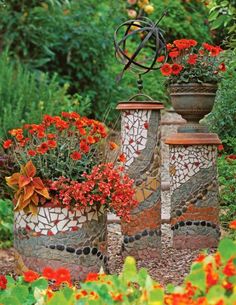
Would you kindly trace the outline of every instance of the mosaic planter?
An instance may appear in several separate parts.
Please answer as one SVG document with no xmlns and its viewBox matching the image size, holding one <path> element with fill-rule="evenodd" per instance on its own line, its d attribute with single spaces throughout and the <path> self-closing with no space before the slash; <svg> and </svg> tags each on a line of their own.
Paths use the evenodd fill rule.
<svg viewBox="0 0 236 305">
<path fill-rule="evenodd" d="M 121 227 L 123 236 L 122 252 L 123 256 L 131 255 L 140 260 L 158 257 L 161 255 L 161 200 L 160 177 L 160 168 L 161 164 L 160 153 L 160 132 L 159 128 L 160 118 L 160 111 L 163 107 L 162 103 L 154 102 L 132 102 L 126 103 L 120 103 L 117 108 L 121 111 L 122 115 L 121 124 L 121 129 L 122 151 L 126 157 L 126 161 L 125 165 L 126 171 L 130 178 L 135 180 L 136 198 L 139 204 L 131 213 L 131 220 L 129 223 L 121 222 Z"/>
<path fill-rule="evenodd" d="M 169 90 L 171 98 L 171 102 L 175 111 L 188 121 L 186 125 L 179 127 L 178 131 L 181 132 L 197 133 L 208 132 L 207 128 L 199 123 L 199 122 L 206 114 L 210 113 L 213 107 L 217 90 L 217 86 L 212 84 L 186 83 L 188 84 L 176 84 L 170 85 Z"/>
<path fill-rule="evenodd" d="M 200 249 L 212 247 L 217 247 L 220 235 L 219 218 L 219 192 L 217 172 L 217 147 L 220 143 L 219 139 L 216 134 L 187 134 L 179 133 L 172 136 L 165 141 L 170 145 L 170 169 L 171 213 L 171 228 L 173 232 L 173 246 L 178 249 L 183 249 L 187 248 L 194 249 Z"/>
<path fill-rule="evenodd" d="M 25 214 L 23 211 L 15 212 L 14 219 L 14 245 L 17 255 L 17 265 L 18 272 L 29 268 L 40 273 L 45 266 L 50 266 L 54 268 L 64 267 L 70 270 L 73 278 L 77 280 L 83 280 L 89 272 L 99 272 L 101 265 L 106 271 L 107 261 L 107 216 L 103 209 L 94 207 L 88 207 L 83 212 L 79 211 L 69 211 L 65 208 L 43 207 L 39 207 L 37 215 Z"/>
</svg>

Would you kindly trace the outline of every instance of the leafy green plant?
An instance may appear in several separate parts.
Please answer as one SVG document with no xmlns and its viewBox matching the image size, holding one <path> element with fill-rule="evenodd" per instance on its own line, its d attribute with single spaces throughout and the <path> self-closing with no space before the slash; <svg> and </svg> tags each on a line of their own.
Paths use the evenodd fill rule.
<svg viewBox="0 0 236 305">
<path fill-rule="evenodd" d="M 220 213 L 221 222 L 222 226 L 227 230 L 229 222 L 236 218 L 236 204 L 235 206 L 236 198 L 236 155 L 231 154 L 227 156 L 225 154 L 218 158 L 218 167 L 219 177 L 220 193 L 221 215 Z M 232 157 L 235 156 L 235 159 Z"/>
<path fill-rule="evenodd" d="M 0 199 L 0 248 L 7 248 L 11 246 L 12 245 L 13 235 L 13 206 L 10 200 L 4 200 Z"/>
<path fill-rule="evenodd" d="M 120 275 L 109 275 L 92 273 L 88 274 L 84 283 L 80 283 L 79 289 L 72 286 L 70 274 L 66 269 L 62 268 L 55 270 L 49 267 L 45 268 L 42 276 L 32 271 L 27 271 L 15 281 L 10 277 L 0 276 L 0 302 L 4 305 L 10 305 L 14 304 L 29 305 L 37 304 L 48 305 L 114 305 L 118 304 L 129 305 L 204 305 L 231 305 L 236 303 L 236 296 L 234 292 L 236 287 L 236 243 L 229 239 L 223 239 L 219 245 L 218 250 L 215 254 L 209 255 L 202 253 L 198 257 L 192 264 L 190 273 L 185 279 L 183 285 L 175 287 L 169 284 L 165 292 L 163 287 L 153 280 L 145 269 L 137 270 L 135 260 L 131 257 L 127 257 L 122 271 Z M 236 221 L 234 221 L 231 226 L 236 228 Z"/>
</svg>

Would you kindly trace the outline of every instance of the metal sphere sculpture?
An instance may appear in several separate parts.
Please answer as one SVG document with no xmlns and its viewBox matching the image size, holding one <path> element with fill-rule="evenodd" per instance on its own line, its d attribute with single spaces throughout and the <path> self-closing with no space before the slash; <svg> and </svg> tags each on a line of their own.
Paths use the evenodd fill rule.
<svg viewBox="0 0 236 305">
<path fill-rule="evenodd" d="M 114 37 L 114 41 L 116 58 L 124 65 L 122 72 L 117 76 L 117 81 L 120 81 L 123 76 L 124 72 L 129 69 L 138 74 L 140 79 L 142 74 L 146 74 L 150 71 L 159 69 L 163 64 L 163 62 L 158 64 L 157 60 L 160 56 L 164 56 L 164 61 L 165 63 L 167 57 L 166 42 L 164 38 L 163 31 L 158 25 L 160 21 L 166 13 L 166 11 L 156 23 L 152 22 L 149 18 L 143 17 L 139 19 L 135 20 L 130 20 L 123 23 L 119 26 L 115 32 Z M 129 54 L 127 47 L 128 42 L 131 44 L 132 50 L 132 54 Z"/>
</svg>

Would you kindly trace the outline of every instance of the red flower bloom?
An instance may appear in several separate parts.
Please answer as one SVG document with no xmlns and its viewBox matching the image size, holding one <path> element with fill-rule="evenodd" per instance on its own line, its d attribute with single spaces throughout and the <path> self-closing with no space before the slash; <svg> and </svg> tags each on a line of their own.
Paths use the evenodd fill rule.
<svg viewBox="0 0 236 305">
<path fill-rule="evenodd" d="M 179 55 L 179 51 L 173 51 L 169 53 L 169 57 L 174 58 L 178 57 Z"/>
<path fill-rule="evenodd" d="M 59 268 L 59 269 L 55 271 L 55 275 L 56 285 L 61 285 L 59 284 L 66 283 L 71 284 L 71 278 L 70 273 L 67 269 L 63 268 Z"/>
<path fill-rule="evenodd" d="M 72 159 L 76 161 L 76 160 L 80 160 L 82 156 L 80 155 L 82 154 L 76 151 L 74 152 L 69 156 L 72 158 Z"/>
<path fill-rule="evenodd" d="M 56 135 L 52 133 L 51 133 L 47 135 L 47 138 L 51 140 L 56 138 Z"/>
<path fill-rule="evenodd" d="M 236 155 L 232 154 L 230 155 L 229 156 L 228 154 L 227 159 L 233 160 L 236 160 Z"/>
<path fill-rule="evenodd" d="M 211 57 L 215 57 L 218 56 L 222 49 L 219 47 L 212 47 L 210 51 L 210 55 Z"/>
<path fill-rule="evenodd" d="M 164 62 L 165 58 L 165 56 L 162 56 L 158 57 L 156 61 L 160 63 L 160 62 Z"/>
<path fill-rule="evenodd" d="M 94 144 L 95 142 L 95 141 L 94 137 L 90 136 L 88 136 L 87 139 L 88 144 Z"/>
<path fill-rule="evenodd" d="M 32 157 L 36 155 L 37 154 L 36 151 L 32 150 L 28 150 L 27 154 L 30 156 L 32 156 Z"/>
<path fill-rule="evenodd" d="M 227 263 L 225 266 L 225 269 L 224 267 L 223 272 L 225 275 L 230 277 L 231 276 L 236 276 L 236 267 L 233 261 L 233 258 L 231 258 Z"/>
<path fill-rule="evenodd" d="M 40 154 L 45 154 L 48 150 L 48 144 L 45 142 L 43 143 L 37 148 L 37 152 Z"/>
<path fill-rule="evenodd" d="M 90 149 L 89 145 L 88 145 L 86 140 L 84 139 L 82 139 L 80 143 L 80 148 L 82 152 L 87 153 L 91 150 Z"/>
<path fill-rule="evenodd" d="M 226 70 L 226 66 L 225 63 L 221 63 L 219 66 L 219 70 L 223 72 L 227 71 Z"/>
<path fill-rule="evenodd" d="M 167 63 L 165 63 L 160 69 L 161 73 L 165 76 L 170 76 L 172 71 L 171 65 Z"/>
<path fill-rule="evenodd" d="M 29 282 L 29 283 L 34 281 L 39 278 L 39 274 L 31 270 L 30 270 L 26 272 L 24 272 L 23 277 L 24 275 L 24 280 L 25 282 Z"/>
<path fill-rule="evenodd" d="M 49 280 L 55 279 L 55 271 L 50 267 L 45 267 L 43 270 L 42 276 Z"/>
<path fill-rule="evenodd" d="M 98 281 L 99 277 L 99 274 L 97 273 L 89 273 L 86 278 L 85 282 Z"/>
<path fill-rule="evenodd" d="M 9 140 L 4 141 L 3 146 L 4 149 L 7 149 L 12 146 L 12 140 L 8 139 Z"/>
<path fill-rule="evenodd" d="M 0 290 L 5 290 L 7 286 L 7 280 L 5 276 L 1 275 L 0 276 Z"/>
<path fill-rule="evenodd" d="M 219 145 L 218 145 L 217 149 L 218 147 L 218 151 L 223 151 L 224 150 L 224 146 L 221 144 Z"/>
<path fill-rule="evenodd" d="M 126 160 L 125 154 L 124 155 L 123 153 L 119 156 L 118 161 L 124 163 Z"/>
<path fill-rule="evenodd" d="M 218 283 L 219 277 L 218 273 L 217 273 L 214 271 L 212 263 L 208 263 L 206 267 L 206 277 L 207 287 L 210 288 L 212 286 L 216 285 Z"/>
<path fill-rule="evenodd" d="M 196 64 L 197 60 L 197 54 L 190 54 L 188 59 L 187 62 L 188 64 L 192 65 Z"/>
<path fill-rule="evenodd" d="M 183 67 L 184 66 L 175 63 L 175 64 L 172 65 L 172 73 L 173 75 L 177 75 L 182 71 Z"/>
<path fill-rule="evenodd" d="M 56 148 L 57 146 L 57 142 L 54 140 L 48 140 L 47 143 L 48 147 L 51 148 Z"/>
<path fill-rule="evenodd" d="M 114 142 L 109 142 L 109 144 L 110 150 L 114 150 L 118 148 L 118 145 Z"/>
<path fill-rule="evenodd" d="M 148 122 L 145 122 L 144 124 L 144 128 L 147 129 L 149 128 L 149 126 Z"/>
</svg>

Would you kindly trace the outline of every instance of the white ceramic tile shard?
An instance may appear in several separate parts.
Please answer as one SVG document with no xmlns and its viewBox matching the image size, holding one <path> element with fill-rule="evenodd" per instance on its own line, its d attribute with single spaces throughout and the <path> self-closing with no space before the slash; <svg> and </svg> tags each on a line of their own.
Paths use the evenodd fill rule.
<svg viewBox="0 0 236 305">
<path fill-rule="evenodd" d="M 209 145 L 201 146 L 193 145 L 188 147 L 180 146 L 176 146 L 178 147 L 172 146 L 170 148 L 170 167 L 175 168 L 175 173 L 171 175 L 172 183 L 171 192 L 177 188 L 182 184 L 188 181 L 192 176 L 196 174 L 202 169 L 208 168 L 216 163 L 217 152 L 216 151 L 216 146 Z"/>
</svg>

